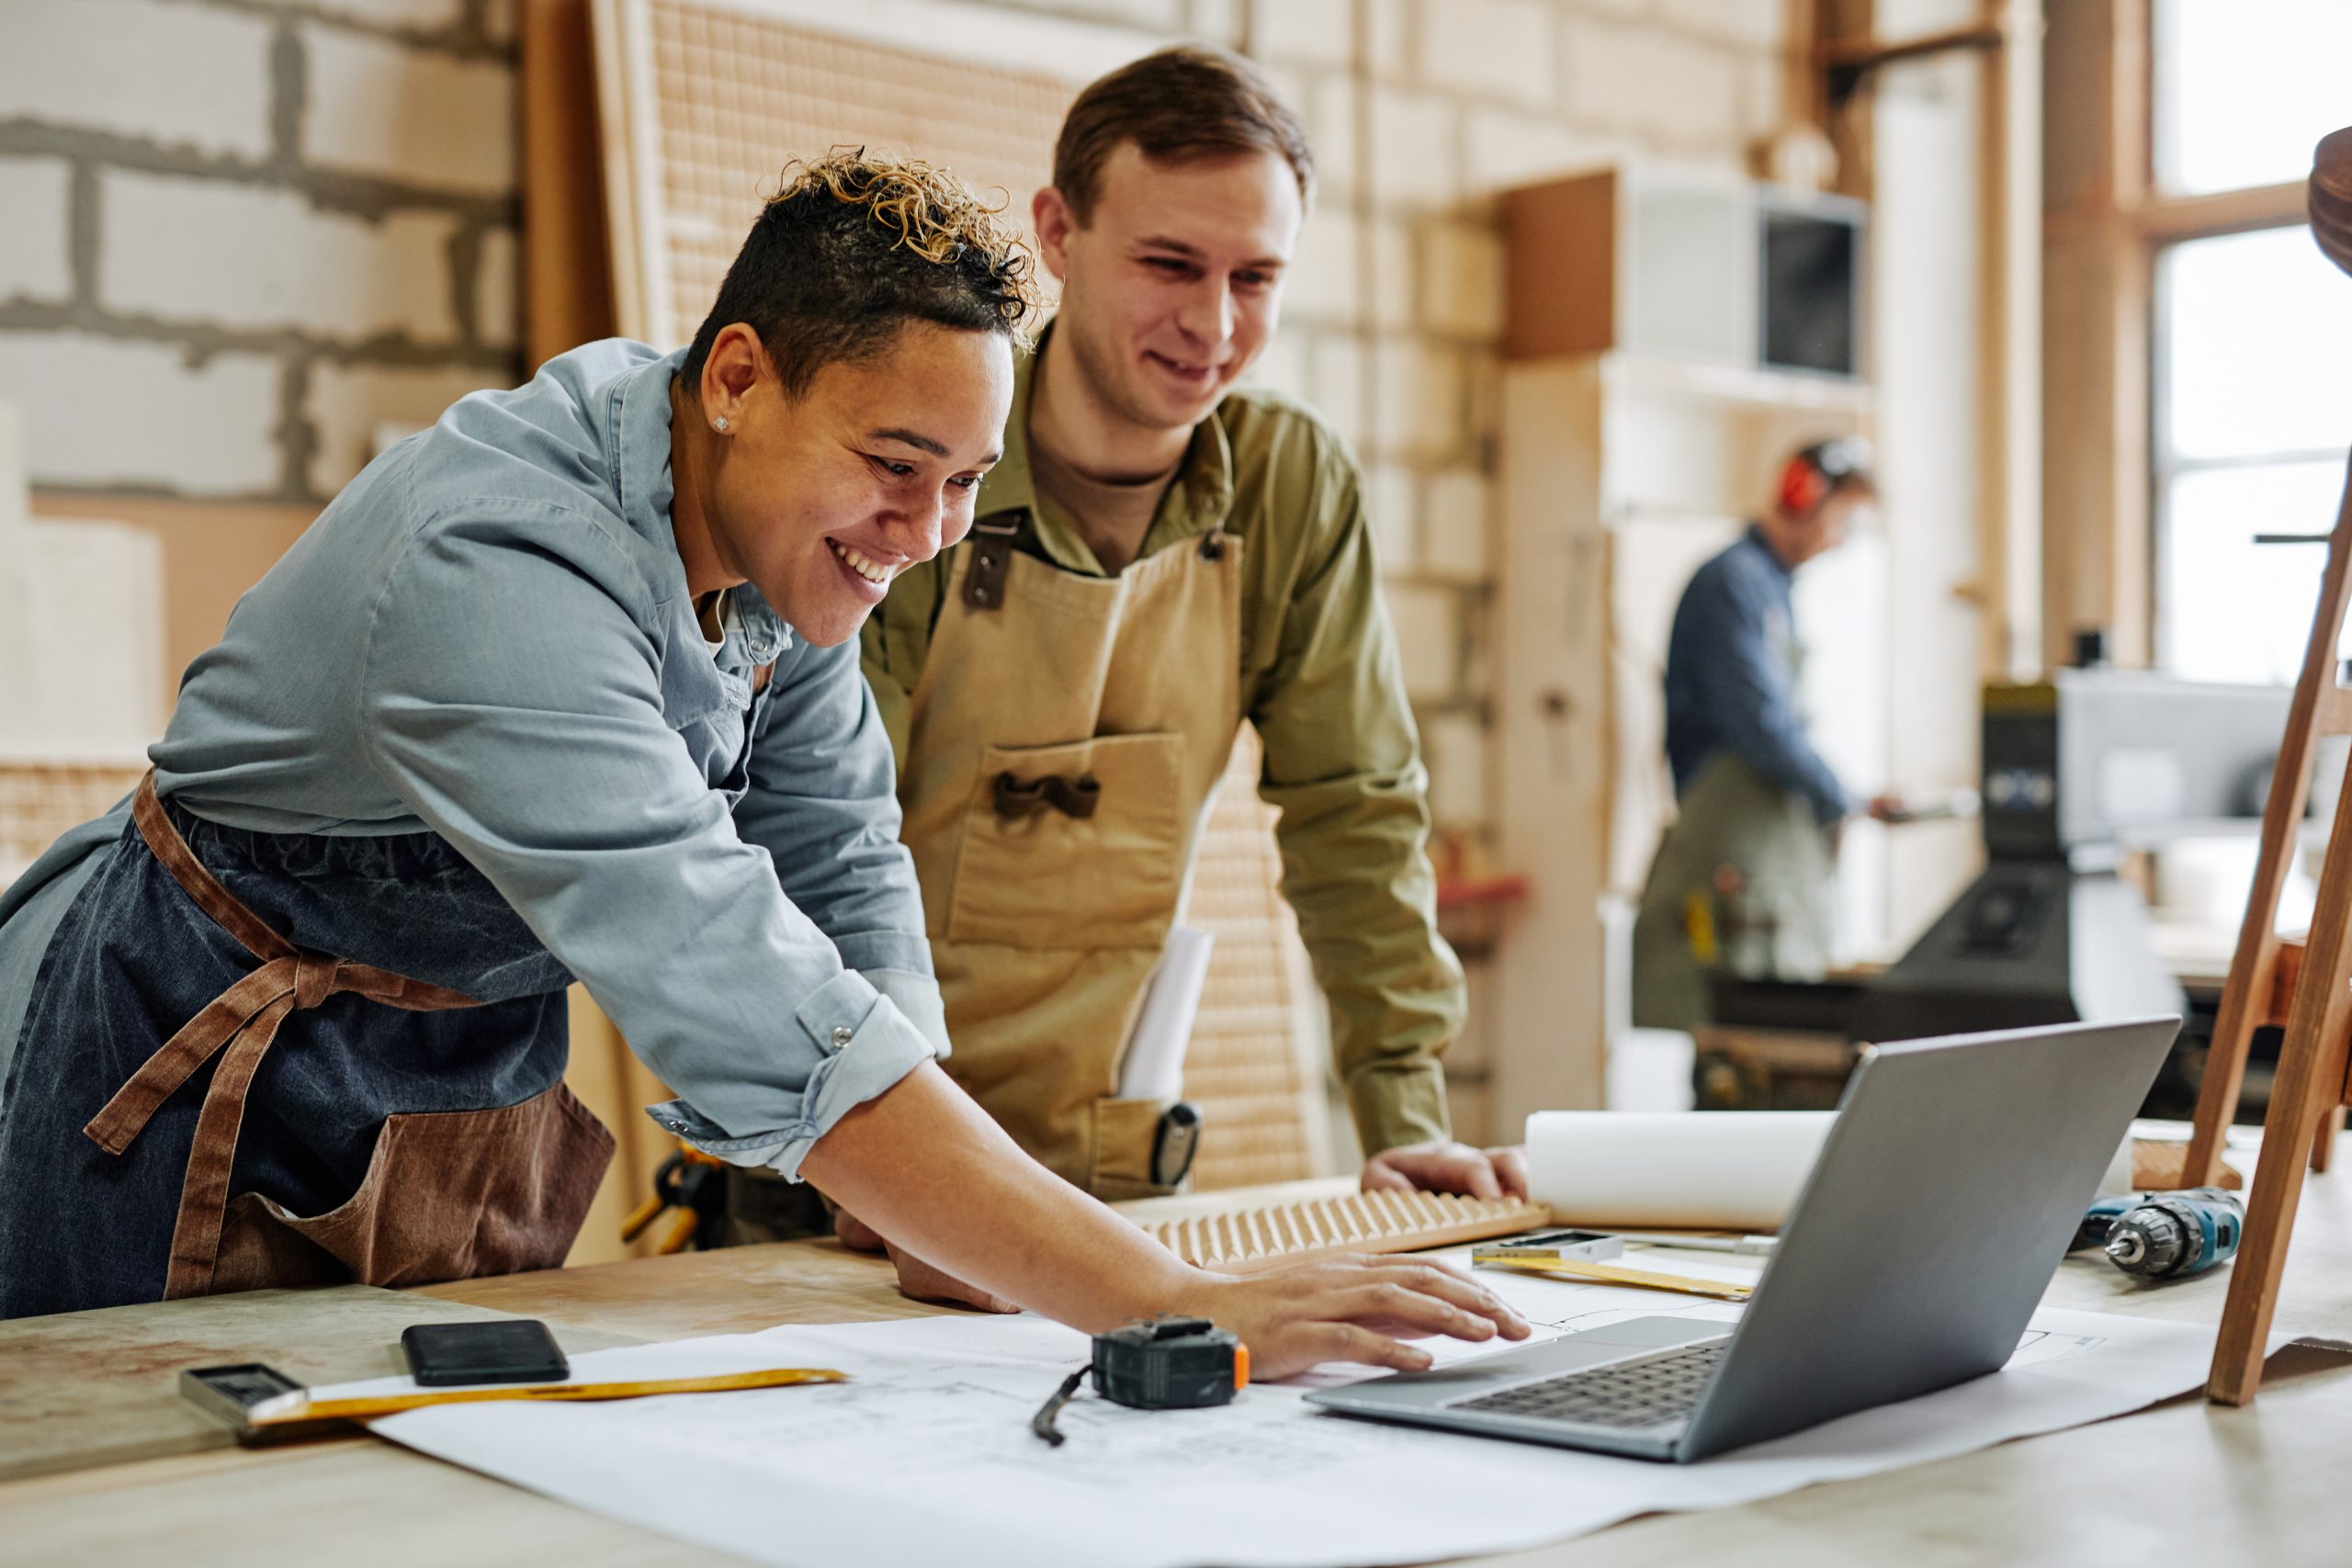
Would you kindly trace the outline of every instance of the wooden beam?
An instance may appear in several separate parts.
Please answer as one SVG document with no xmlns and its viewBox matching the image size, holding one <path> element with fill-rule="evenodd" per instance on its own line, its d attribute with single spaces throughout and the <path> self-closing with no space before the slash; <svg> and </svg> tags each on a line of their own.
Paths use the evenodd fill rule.
<svg viewBox="0 0 2352 1568">
<path fill-rule="evenodd" d="M 2306 222 L 2307 183 L 2301 180 L 2198 196 L 2151 198 L 2132 216 L 2140 233 L 2150 243 L 2163 243 Z"/>
</svg>

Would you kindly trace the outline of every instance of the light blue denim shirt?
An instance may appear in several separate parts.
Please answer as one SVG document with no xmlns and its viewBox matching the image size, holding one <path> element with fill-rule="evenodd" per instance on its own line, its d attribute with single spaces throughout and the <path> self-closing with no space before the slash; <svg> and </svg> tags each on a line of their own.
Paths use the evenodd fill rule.
<svg viewBox="0 0 2352 1568">
<path fill-rule="evenodd" d="M 795 1174 L 808 1147 L 842 1115 L 948 1047 L 910 860 L 899 842 L 892 753 L 858 666 L 858 646 L 809 647 L 748 585 L 732 591 L 726 640 L 715 656 L 698 624 L 672 533 L 669 387 L 682 357 L 616 339 L 561 355 L 516 391 L 474 394 L 367 468 L 236 608 L 221 641 L 190 665 L 165 739 L 152 750 L 160 793 L 207 819 L 262 832 L 339 835 L 438 832 L 483 874 L 680 1098 L 650 1112 L 664 1127 L 725 1159 Z M 62 842 L 48 875 L 73 858 Z"/>
</svg>

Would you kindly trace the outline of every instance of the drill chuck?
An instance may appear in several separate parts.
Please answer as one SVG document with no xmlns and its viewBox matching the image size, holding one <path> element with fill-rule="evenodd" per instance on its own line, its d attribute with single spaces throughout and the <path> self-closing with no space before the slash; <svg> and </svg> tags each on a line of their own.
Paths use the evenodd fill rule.
<svg viewBox="0 0 2352 1568">
<path fill-rule="evenodd" d="M 2184 1191 L 2147 1195 L 2120 1205 L 2110 1200 L 2095 1208 L 2085 1227 L 2086 1235 L 2104 1224 L 2104 1235 L 2090 1238 L 2121 1271 L 2140 1279 L 2155 1280 L 2190 1276 L 2231 1259 L 2238 1247 L 2244 1212 L 2235 1195 L 2219 1188 L 2201 1188 Z"/>
</svg>

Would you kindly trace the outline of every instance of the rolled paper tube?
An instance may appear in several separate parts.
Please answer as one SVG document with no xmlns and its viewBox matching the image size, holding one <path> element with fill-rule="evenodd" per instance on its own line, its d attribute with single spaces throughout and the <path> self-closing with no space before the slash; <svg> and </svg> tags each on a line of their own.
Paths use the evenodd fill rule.
<svg viewBox="0 0 2352 1568">
<path fill-rule="evenodd" d="M 1836 1113 L 1803 1111 L 1642 1112 L 1554 1111 L 1531 1114 L 1526 1132 L 1533 1199 L 1551 1206 L 1556 1222 L 1566 1225 L 1758 1230 L 1778 1228 L 1792 1207 L 1826 1138 Z"/>
</svg>

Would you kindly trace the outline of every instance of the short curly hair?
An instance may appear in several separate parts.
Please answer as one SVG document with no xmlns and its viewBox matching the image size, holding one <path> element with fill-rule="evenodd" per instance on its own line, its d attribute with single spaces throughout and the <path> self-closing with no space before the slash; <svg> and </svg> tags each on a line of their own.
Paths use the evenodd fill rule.
<svg viewBox="0 0 2352 1568">
<path fill-rule="evenodd" d="M 694 390 L 718 332 L 739 321 L 757 333 L 788 396 L 800 397 L 824 365 L 868 358 L 883 351 L 905 323 L 922 321 L 962 330 L 1001 333 L 1018 344 L 1038 299 L 1032 256 L 1024 241 L 1000 217 L 1007 203 L 986 204 L 950 171 L 920 162 L 837 146 L 820 158 L 786 164 L 776 196 L 768 200 L 729 269 L 682 367 L 684 387 Z"/>
</svg>

